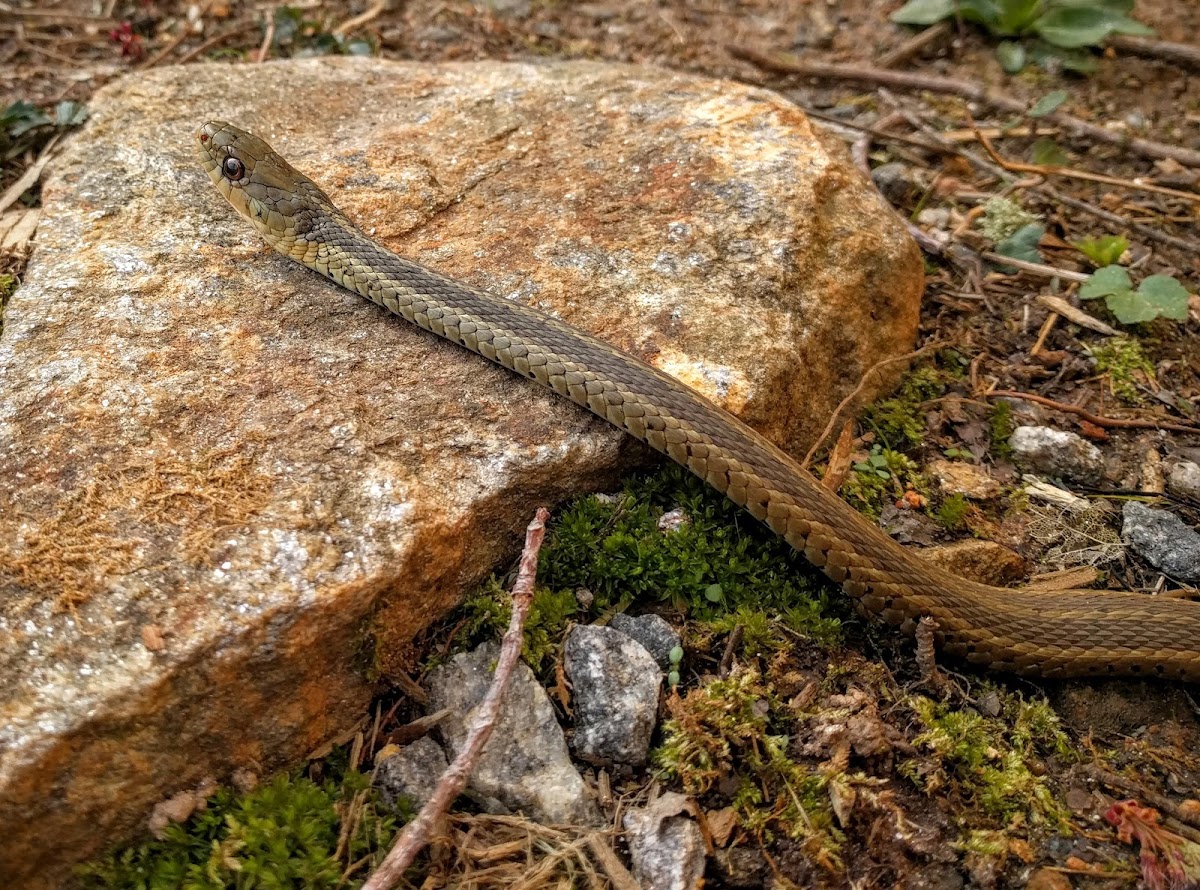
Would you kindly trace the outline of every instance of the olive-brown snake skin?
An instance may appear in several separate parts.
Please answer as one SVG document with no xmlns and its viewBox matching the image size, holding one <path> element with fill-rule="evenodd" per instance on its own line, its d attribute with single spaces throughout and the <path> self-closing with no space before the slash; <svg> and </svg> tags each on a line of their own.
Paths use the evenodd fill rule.
<svg viewBox="0 0 1200 890">
<path fill-rule="evenodd" d="M 922 616 L 936 620 L 942 650 L 991 669 L 1050 677 L 1122 674 L 1200 680 L 1200 603 L 1129 593 L 1080 590 L 1047 593 L 990 587 L 949 575 L 909 552 L 819 484 L 791 458 L 744 424 L 675 379 L 552 317 L 453 280 L 396 255 L 358 230 L 314 183 L 295 170 L 260 139 L 230 124 L 210 121 L 199 129 L 196 140 L 205 168 L 220 191 L 274 249 L 429 331 L 556 391 L 672 458 L 762 521 L 846 590 L 864 611 L 911 631 Z"/>
</svg>

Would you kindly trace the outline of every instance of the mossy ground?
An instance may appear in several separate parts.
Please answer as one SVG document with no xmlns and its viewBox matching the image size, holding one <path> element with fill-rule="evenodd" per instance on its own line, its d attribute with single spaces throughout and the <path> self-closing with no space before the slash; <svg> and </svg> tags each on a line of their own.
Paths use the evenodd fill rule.
<svg viewBox="0 0 1200 890">
<path fill-rule="evenodd" d="M 124 849 L 80 870 L 83 887 L 101 890 L 223 890 L 227 888 L 308 888 L 312 890 L 359 887 L 390 845 L 398 820 L 377 810 L 367 776 L 348 770 L 338 778 L 318 784 L 300 775 L 278 775 L 272 782 L 242 795 L 227 788 L 219 789 L 186 824 L 169 824 L 161 838 Z"/>
<path fill-rule="evenodd" d="M 684 654 L 677 683 L 668 690 L 649 768 L 626 776 L 619 792 L 636 799 L 651 779 L 691 796 L 713 819 L 729 813 L 728 846 L 750 849 L 795 886 L 841 886 L 864 877 L 855 863 L 873 861 L 874 881 L 902 883 L 929 865 L 932 848 L 949 850 L 966 872 L 1004 862 L 1012 849 L 1029 850 L 1049 837 L 1069 837 L 1079 829 L 1064 801 L 1063 768 L 1084 758 L 1045 699 L 986 683 L 975 695 L 939 700 L 922 692 L 910 646 L 896 648 L 894 631 L 859 623 L 838 592 L 770 532 L 680 469 L 666 466 L 629 479 L 619 494 L 581 498 L 556 509 L 541 553 L 536 596 L 526 629 L 524 657 L 547 686 L 558 685 L 563 638 L 573 623 L 604 621 L 619 610 L 658 611 L 682 631 Z M 90 887 L 336 887 L 352 862 L 371 863 L 396 823 L 372 810 L 348 843 L 339 828 L 346 801 L 362 794 L 362 776 L 347 772 L 348 784 L 316 784 L 292 775 L 242 798 L 225 790 L 186 825 L 171 828 L 164 839 L 121 852 L 90 869 Z M 872 431 L 907 448 L 907 453 L 879 447 L 884 463 L 867 461 L 850 476 L 880 504 L 924 484 L 911 457 L 928 443 L 915 442 L 910 418 L 945 393 L 955 376 L 920 368 L 895 396 L 870 413 Z M 439 658 L 500 636 L 509 619 L 510 574 L 492 577 L 427 638 L 426 668 Z M 945 529 L 958 529 L 969 507 L 951 496 L 922 509 Z M 1012 415 L 997 407 L 984 414 L 985 436 L 1008 436 Z M 862 655 L 877 645 L 890 653 L 887 665 Z M 355 887 L 363 872 L 348 874 L 343 886 Z M 444 867 L 422 859 L 417 872 Z"/>
</svg>

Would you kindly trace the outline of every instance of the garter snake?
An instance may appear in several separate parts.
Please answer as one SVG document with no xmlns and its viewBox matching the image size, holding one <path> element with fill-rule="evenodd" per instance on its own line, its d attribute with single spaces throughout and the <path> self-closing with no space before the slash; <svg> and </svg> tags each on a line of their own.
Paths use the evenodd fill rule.
<svg viewBox="0 0 1200 890">
<path fill-rule="evenodd" d="M 1040 676 L 1138 675 L 1200 680 L 1200 604 L 1173 598 L 1094 590 L 1038 592 L 992 587 L 960 578 L 934 567 L 904 548 L 814 480 L 793 459 L 743 423 L 690 388 L 633 357 L 546 314 L 461 283 L 397 255 L 359 230 L 310 179 L 299 173 L 261 139 L 230 124 L 216 121 L 204 124 L 195 135 L 202 164 L 221 193 L 274 249 L 413 323 L 557 392 L 678 462 L 770 527 L 855 599 L 860 610 L 911 632 L 921 617 L 934 618 L 942 651 L 994 670 Z"/>
</svg>

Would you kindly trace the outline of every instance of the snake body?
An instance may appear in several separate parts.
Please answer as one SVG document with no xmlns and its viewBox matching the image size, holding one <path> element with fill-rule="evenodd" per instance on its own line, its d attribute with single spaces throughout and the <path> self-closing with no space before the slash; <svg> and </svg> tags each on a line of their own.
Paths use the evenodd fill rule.
<svg viewBox="0 0 1200 890">
<path fill-rule="evenodd" d="M 855 599 L 860 610 L 911 632 L 922 616 L 934 619 L 941 650 L 986 668 L 1035 676 L 1140 675 L 1200 681 L 1200 603 L 1122 592 L 1081 590 L 1046 593 L 991 587 L 950 575 L 907 551 L 813 479 L 793 459 L 737 419 L 674 378 L 542 312 L 497 297 L 398 256 L 360 231 L 313 182 L 293 168 L 261 139 L 230 124 L 216 121 L 204 124 L 196 134 L 202 164 L 219 190 L 274 249 L 423 328 L 551 389 L 636 437 L 680 464 L 770 527 Z"/>
</svg>

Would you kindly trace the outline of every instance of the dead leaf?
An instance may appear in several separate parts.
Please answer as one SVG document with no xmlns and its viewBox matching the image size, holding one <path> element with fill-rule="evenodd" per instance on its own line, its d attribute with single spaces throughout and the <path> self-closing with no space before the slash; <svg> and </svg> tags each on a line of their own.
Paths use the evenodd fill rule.
<svg viewBox="0 0 1200 890">
<path fill-rule="evenodd" d="M 708 811 L 705 815 L 712 837 L 714 845 L 718 847 L 725 847 L 737 825 L 736 811 L 730 806 L 721 809 Z"/>
<path fill-rule="evenodd" d="M 851 456 L 854 442 L 853 433 L 853 421 L 847 421 L 844 425 L 834 446 L 830 453 L 825 474 L 821 481 L 822 485 L 830 491 L 838 491 L 849 472 L 852 465 Z"/>
<path fill-rule="evenodd" d="M 835 817 L 842 828 L 848 828 L 857 795 L 854 789 L 849 783 L 844 776 L 834 776 L 829 781 L 828 787 L 831 804 Z"/>
</svg>

